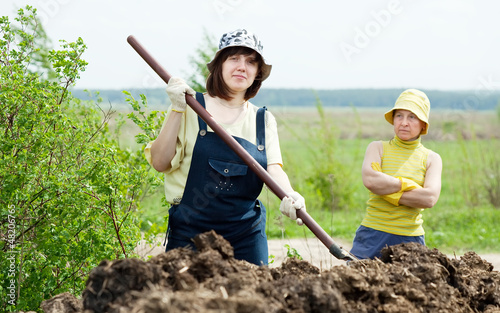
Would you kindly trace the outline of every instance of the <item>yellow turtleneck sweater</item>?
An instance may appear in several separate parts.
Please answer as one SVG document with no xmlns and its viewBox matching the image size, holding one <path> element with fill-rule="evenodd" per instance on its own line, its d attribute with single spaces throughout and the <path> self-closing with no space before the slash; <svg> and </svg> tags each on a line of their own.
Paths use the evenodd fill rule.
<svg viewBox="0 0 500 313">
<path fill-rule="evenodd" d="M 418 208 L 413 208 L 402 205 L 395 206 L 385 200 L 380 196 L 371 192 L 367 205 L 366 213 L 361 225 L 381 231 L 393 234 L 407 236 L 419 236 L 424 235 L 423 222 L 421 211 L 424 209 Z M 394 177 L 404 177 L 412 180 L 422 187 L 425 179 L 427 159 L 430 150 L 424 147 L 421 143 L 420 137 L 414 141 L 404 141 L 396 136 L 391 140 L 383 142 L 383 153 L 381 162 L 382 172 Z"/>
</svg>

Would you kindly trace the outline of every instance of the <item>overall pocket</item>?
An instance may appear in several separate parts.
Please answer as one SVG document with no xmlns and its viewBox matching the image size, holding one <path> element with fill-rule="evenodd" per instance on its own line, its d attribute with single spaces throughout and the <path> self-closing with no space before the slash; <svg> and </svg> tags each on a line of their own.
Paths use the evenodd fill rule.
<svg viewBox="0 0 500 313">
<path fill-rule="evenodd" d="M 208 160 L 211 170 L 209 173 L 210 180 L 213 184 L 213 190 L 215 194 L 229 194 L 237 196 L 240 192 L 244 192 L 245 186 L 245 180 L 248 170 L 248 166 L 244 164 L 236 163 L 232 161 L 228 161 L 213 159 Z"/>
</svg>

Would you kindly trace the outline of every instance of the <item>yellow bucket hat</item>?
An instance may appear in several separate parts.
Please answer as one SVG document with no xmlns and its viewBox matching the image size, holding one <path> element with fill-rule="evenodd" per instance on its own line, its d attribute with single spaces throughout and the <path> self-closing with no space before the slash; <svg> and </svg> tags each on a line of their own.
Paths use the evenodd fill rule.
<svg viewBox="0 0 500 313">
<path fill-rule="evenodd" d="M 402 109 L 407 110 L 413 113 L 422 121 L 426 124 L 425 129 L 421 131 L 421 135 L 427 134 L 429 126 L 428 122 L 430 110 L 430 102 L 428 98 L 425 93 L 419 90 L 415 89 L 408 89 L 402 92 L 396 101 L 394 107 L 389 111 L 385 113 L 385 119 L 391 124 L 393 124 L 393 111 L 398 109 Z"/>
</svg>

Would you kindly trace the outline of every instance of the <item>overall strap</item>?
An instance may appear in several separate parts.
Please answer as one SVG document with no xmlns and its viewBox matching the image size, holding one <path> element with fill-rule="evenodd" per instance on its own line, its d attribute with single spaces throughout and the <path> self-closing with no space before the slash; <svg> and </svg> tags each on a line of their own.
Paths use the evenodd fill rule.
<svg viewBox="0 0 500 313">
<path fill-rule="evenodd" d="M 258 109 L 256 119 L 256 143 L 259 151 L 265 150 L 265 112 L 268 108 L 264 106 L 264 107 Z M 196 100 L 201 104 L 203 108 L 206 108 L 205 101 L 202 93 L 196 92 Z M 200 130 L 207 130 L 207 124 L 202 118 L 198 116 L 198 122 Z"/>
<path fill-rule="evenodd" d="M 259 151 L 263 151 L 265 148 L 265 112 L 267 109 L 264 105 L 264 107 L 258 109 L 257 113 L 256 122 L 256 139 L 257 146 Z"/>
<path fill-rule="evenodd" d="M 204 97 L 202 93 L 198 92 L 196 92 L 196 100 L 201 104 L 203 108 L 206 108 Z M 199 116 L 198 117 L 199 129 L 202 130 L 207 130 L 207 125 L 205 121 Z"/>
</svg>

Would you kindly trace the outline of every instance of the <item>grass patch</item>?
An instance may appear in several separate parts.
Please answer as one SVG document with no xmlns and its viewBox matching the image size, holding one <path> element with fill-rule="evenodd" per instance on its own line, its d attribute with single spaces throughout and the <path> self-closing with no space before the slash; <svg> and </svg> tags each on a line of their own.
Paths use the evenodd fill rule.
<svg viewBox="0 0 500 313">
<path fill-rule="evenodd" d="M 366 147 L 371 140 L 389 140 L 393 135 L 393 128 L 383 118 L 384 109 L 325 108 L 320 111 L 313 108 L 269 108 L 277 118 L 285 169 L 295 189 L 305 197 L 309 214 L 333 237 L 351 241 L 364 215 L 368 192 L 361 183 L 361 166 Z M 500 209 L 490 202 L 491 194 L 499 194 L 500 162 L 496 152 L 500 150 L 500 124 L 497 115 L 489 112 L 432 111 L 429 134 L 423 137 L 422 142 L 426 147 L 439 153 L 443 160 L 442 193 L 435 208 L 425 210 L 423 214 L 427 246 L 449 252 L 462 252 L 472 250 L 479 252 L 500 252 L 500 229 L 496 221 L 500 220 Z M 267 233 L 269 238 L 294 238 L 315 236 L 305 227 L 300 227 L 279 212 L 279 199 L 265 187 L 259 197 L 267 209 Z M 168 208 L 161 205 L 162 187 L 142 202 L 144 228 L 151 224 L 164 225 Z M 338 202 L 331 197 L 342 197 L 344 205 L 338 208 Z M 336 187 L 346 191 L 339 194 L 334 192 Z M 334 167 L 326 166 L 334 163 Z"/>
</svg>

